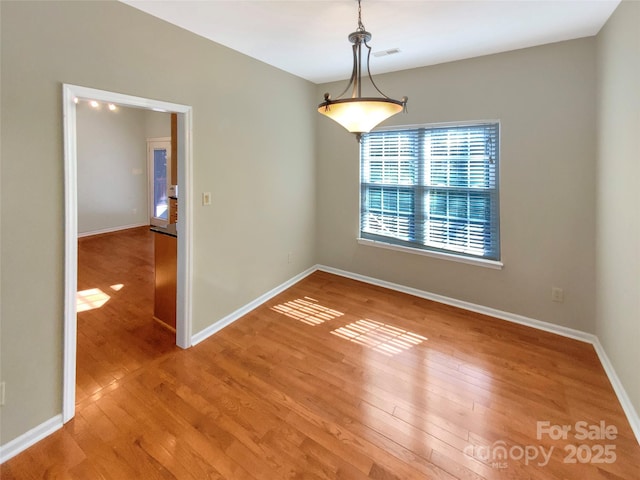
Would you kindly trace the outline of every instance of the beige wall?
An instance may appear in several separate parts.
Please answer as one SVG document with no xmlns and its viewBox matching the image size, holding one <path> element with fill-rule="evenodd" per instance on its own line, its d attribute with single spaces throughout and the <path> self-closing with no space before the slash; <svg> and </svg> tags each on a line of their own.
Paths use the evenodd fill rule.
<svg viewBox="0 0 640 480">
<path fill-rule="evenodd" d="M 158 112 L 150 110 L 144 110 L 145 118 L 144 117 L 145 139 L 152 138 L 171 137 L 171 115 L 164 112 Z"/>
<path fill-rule="evenodd" d="M 628 394 L 637 412 L 640 412 L 640 350 L 637 346 L 640 342 L 640 168 L 640 2 L 623 1 L 598 36 L 598 103 L 599 125 L 597 204 L 597 297 L 596 332 Z"/>
<path fill-rule="evenodd" d="M 589 38 L 379 76 L 376 82 L 383 92 L 393 97 L 409 96 L 408 114 L 399 114 L 387 121 L 387 125 L 498 119 L 501 123 L 500 187 L 502 271 L 357 244 L 359 196 L 358 179 L 358 145 L 353 137 L 325 117 L 318 120 L 317 160 L 318 244 L 319 263 L 457 299 L 589 332 L 594 332 L 594 269 L 596 129 L 595 104 L 595 39 Z M 316 100 L 320 102 L 323 92 L 339 93 L 342 83 L 318 86 Z M 565 303 L 552 303 L 551 286 L 564 288 Z"/>
<path fill-rule="evenodd" d="M 83 234 L 138 225 L 149 224 L 147 161 L 146 139 L 153 136 L 145 134 L 154 128 L 166 134 L 157 136 L 170 136 L 170 114 L 132 108 L 120 107 L 111 112 L 105 105 L 97 109 L 82 101 L 76 105 L 77 125 L 77 177 L 78 233 Z M 165 125 L 147 125 L 147 118 L 155 120 L 155 115 L 162 115 Z"/>
<path fill-rule="evenodd" d="M 337 93 L 344 84 L 315 86 L 117 3 L 72 2 L 1 2 L 1 198 L 1 379 L 7 382 L 7 403 L 0 411 L 0 445 L 61 412 L 63 295 L 63 180 L 61 83 L 70 83 L 194 106 L 194 333 L 201 330 L 316 262 L 530 317 L 598 334 L 636 407 L 640 410 L 640 383 L 638 379 L 638 251 L 640 223 L 637 212 L 639 50 L 637 29 L 640 5 L 624 2 L 598 38 L 584 39 L 381 76 L 378 85 L 391 96 L 409 95 L 409 114 L 394 117 L 391 125 L 498 118 L 502 122 L 501 169 L 501 220 L 504 269 L 499 271 L 358 245 L 358 149 L 354 138 L 307 106 L 319 103 L 325 90 Z M 562 305 L 550 302 L 550 286 L 564 287 L 566 299 Z M 213 206 L 200 207 L 200 192 L 212 191 Z M 287 264 L 287 253 L 292 251 L 294 262 Z"/>
<path fill-rule="evenodd" d="M 117 2 L 1 2 L 1 114 L 2 302 L 1 377 L 6 383 L 6 402 L 1 411 L 0 443 L 6 443 L 61 412 L 63 324 L 63 227 L 64 221 L 63 180 L 62 83 L 73 84 L 193 106 L 194 201 L 194 287 L 193 330 L 194 334 L 314 264 L 314 137 L 316 113 L 307 107 L 314 102 L 314 87 L 310 83 L 232 51 Z M 200 192 L 210 191 L 214 200 L 210 207 L 201 207 Z M 287 264 L 287 252 L 293 252 L 293 263 Z"/>
</svg>

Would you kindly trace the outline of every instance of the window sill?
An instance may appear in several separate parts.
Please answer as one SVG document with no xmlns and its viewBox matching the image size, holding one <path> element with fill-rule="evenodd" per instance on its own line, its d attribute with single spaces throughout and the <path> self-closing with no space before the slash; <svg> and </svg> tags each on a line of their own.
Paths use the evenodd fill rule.
<svg viewBox="0 0 640 480">
<path fill-rule="evenodd" d="M 499 261 L 476 258 L 468 257 L 451 253 L 445 253 L 419 249 L 403 246 L 395 245 L 384 242 L 360 238 L 357 239 L 358 244 L 368 246 L 382 248 L 407 253 L 414 254 L 463 263 L 488 268 L 501 270 L 503 267 L 503 263 Z"/>
</svg>

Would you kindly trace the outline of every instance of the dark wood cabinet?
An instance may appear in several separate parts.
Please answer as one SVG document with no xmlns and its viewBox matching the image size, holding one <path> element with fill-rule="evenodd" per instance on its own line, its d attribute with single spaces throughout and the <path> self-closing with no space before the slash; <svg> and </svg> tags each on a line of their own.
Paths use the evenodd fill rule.
<svg viewBox="0 0 640 480">
<path fill-rule="evenodd" d="M 155 277 L 154 317 L 167 326 L 175 330 L 176 325 L 177 267 L 177 237 L 161 233 L 154 233 Z"/>
</svg>

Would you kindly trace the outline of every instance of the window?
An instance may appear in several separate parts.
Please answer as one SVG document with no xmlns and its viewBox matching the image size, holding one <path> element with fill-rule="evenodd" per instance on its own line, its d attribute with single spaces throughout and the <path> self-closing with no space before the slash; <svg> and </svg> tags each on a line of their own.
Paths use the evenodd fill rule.
<svg viewBox="0 0 640 480">
<path fill-rule="evenodd" d="M 483 123 L 471 125 L 441 126 L 371 132 L 362 136 L 361 147 L 361 192 L 360 237 L 367 240 L 472 258 L 500 261 L 498 179 L 499 123 Z"/>
</svg>

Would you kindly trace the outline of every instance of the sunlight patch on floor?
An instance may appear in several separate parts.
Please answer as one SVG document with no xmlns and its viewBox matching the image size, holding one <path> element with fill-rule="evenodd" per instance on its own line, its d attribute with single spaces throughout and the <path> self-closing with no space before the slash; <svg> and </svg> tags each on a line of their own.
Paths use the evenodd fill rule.
<svg viewBox="0 0 640 480">
<path fill-rule="evenodd" d="M 340 337 L 367 347 L 389 356 L 391 356 L 405 351 L 429 339 L 420 335 L 397 327 L 373 320 L 367 319 L 362 319 L 331 331 L 331 333 Z"/>
<path fill-rule="evenodd" d="M 315 326 L 343 315 L 343 313 L 319 304 L 317 300 L 309 297 L 305 297 L 271 307 L 273 310 L 289 317 L 300 321 L 309 325 Z"/>
<path fill-rule="evenodd" d="M 102 307 L 111 297 L 98 288 L 94 288 L 77 292 L 77 311 L 78 313 Z"/>
</svg>

